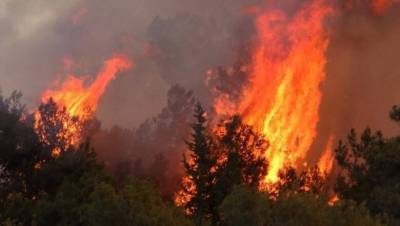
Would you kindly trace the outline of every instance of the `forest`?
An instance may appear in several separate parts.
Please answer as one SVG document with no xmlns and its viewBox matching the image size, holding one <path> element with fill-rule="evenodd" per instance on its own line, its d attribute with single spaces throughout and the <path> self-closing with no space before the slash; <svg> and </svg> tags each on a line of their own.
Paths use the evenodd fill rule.
<svg viewBox="0 0 400 226">
<path fill-rule="evenodd" d="M 210 127 L 212 119 L 198 102 L 194 102 L 188 94 L 179 96 L 188 103 L 177 105 L 192 115 L 188 120 L 191 135 L 184 143 L 184 153 L 178 163 L 183 170 L 178 175 L 168 175 L 168 158 L 157 154 L 147 168 L 143 166 L 142 160 L 124 161 L 110 165 L 92 143 L 93 125 L 99 123 L 80 124 L 87 132 L 87 139 L 77 145 L 69 145 L 70 136 L 66 126 L 78 125 L 79 120 L 70 116 L 51 99 L 39 107 L 38 117 L 27 111 L 18 92 L 13 92 L 11 96 L 0 98 L 0 163 L 1 167 L 0 182 L 0 225 L 214 225 L 274 225 L 357 226 L 400 225 L 400 136 L 386 137 L 380 132 L 367 128 L 363 131 L 350 130 L 347 138 L 335 144 L 335 158 L 340 172 L 334 181 L 316 167 L 309 167 L 300 172 L 288 167 L 279 173 L 280 181 L 272 187 L 263 187 L 263 178 L 268 171 L 268 160 L 260 154 L 260 150 L 268 149 L 269 143 L 268 138 L 256 132 L 251 126 L 244 124 L 239 116 L 233 115 L 219 120 L 214 127 Z M 112 139 L 104 130 L 101 138 L 108 137 L 117 143 L 106 147 L 110 156 L 113 151 L 112 147 L 121 149 L 123 133 L 107 132 L 119 138 Z M 400 108 L 395 105 L 388 115 L 394 123 L 400 124 Z M 152 148 L 165 148 L 163 142 L 155 141 Z"/>
<path fill-rule="evenodd" d="M 0 0 L 0 226 L 400 226 L 400 32 L 400 0 L 120 0 L 110 1 L 88 0 Z"/>
</svg>

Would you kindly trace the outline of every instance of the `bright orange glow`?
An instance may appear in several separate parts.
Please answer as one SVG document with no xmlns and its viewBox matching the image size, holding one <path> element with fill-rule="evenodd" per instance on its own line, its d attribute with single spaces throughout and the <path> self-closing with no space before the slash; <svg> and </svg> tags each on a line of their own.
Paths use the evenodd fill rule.
<svg viewBox="0 0 400 226">
<path fill-rule="evenodd" d="M 396 0 L 373 0 L 371 3 L 371 7 L 374 13 L 378 14 L 382 14 L 386 9 L 390 7 Z"/>
<path fill-rule="evenodd" d="M 186 190 L 181 189 L 175 194 L 174 203 L 178 206 L 185 206 L 185 204 L 189 202 L 193 195 L 194 194 L 196 193 L 196 187 L 191 178 L 187 176 L 184 176 L 182 179 L 182 186 L 185 187 Z M 190 210 L 186 209 L 186 213 L 188 214 L 192 214 Z"/>
<path fill-rule="evenodd" d="M 85 117 L 88 111 L 95 112 L 100 98 L 103 94 L 109 82 L 113 80 L 118 72 L 125 71 L 131 67 L 131 62 L 126 58 L 119 56 L 115 56 L 105 62 L 103 68 L 97 75 L 95 80 L 90 85 L 84 85 L 87 81 L 84 79 L 79 78 L 70 74 L 65 82 L 55 89 L 46 90 L 43 94 L 41 99 L 44 103 L 51 97 L 60 107 L 66 107 L 68 113 L 73 116 Z"/>
<path fill-rule="evenodd" d="M 120 56 L 113 56 L 113 57 L 105 61 L 103 68 L 97 75 L 94 81 L 90 83 L 88 81 L 88 77 L 80 78 L 74 75 L 68 75 L 67 79 L 61 84 L 52 89 L 44 91 L 41 97 L 41 102 L 46 102 L 51 98 L 60 107 L 66 109 L 67 114 L 71 117 L 75 117 L 79 118 L 79 121 L 86 121 L 92 117 L 97 108 L 100 97 L 102 96 L 109 83 L 116 77 L 117 73 L 128 70 L 132 64 L 128 58 Z M 77 143 L 80 137 L 78 129 L 67 122 L 64 122 L 64 125 L 73 136 L 67 136 L 72 137 L 69 142 L 72 145 Z M 35 119 L 40 120 L 39 115 L 37 114 Z"/>
<path fill-rule="evenodd" d="M 332 149 L 334 140 L 334 136 L 332 135 L 331 135 L 328 140 L 327 146 L 325 150 L 318 163 L 318 166 L 321 172 L 328 174 L 332 171 L 335 159 L 335 157 Z"/>
<path fill-rule="evenodd" d="M 264 11 L 260 9 L 255 22 L 258 34 L 256 49 L 252 57 L 250 80 L 248 86 L 244 89 L 241 100 L 236 110 L 242 117 L 245 123 L 251 125 L 257 130 L 262 132 L 271 145 L 265 153 L 269 163 L 268 173 L 265 179 L 266 184 L 275 184 L 279 179 L 279 171 L 286 166 L 296 167 L 304 163 L 313 142 L 317 134 L 316 128 L 319 121 L 319 109 L 322 95 L 320 87 L 325 78 L 326 52 L 329 42 L 323 23 L 328 16 L 334 13 L 334 9 L 321 0 L 315 0 L 309 4 L 306 4 L 293 15 L 288 15 L 282 10 L 277 9 Z M 216 113 L 231 112 L 232 106 L 224 102 L 227 98 L 221 96 L 215 100 Z"/>
<path fill-rule="evenodd" d="M 332 206 L 339 201 L 340 201 L 340 199 L 338 195 L 336 194 L 334 194 L 328 201 L 328 205 Z"/>
<path fill-rule="evenodd" d="M 326 51 L 328 44 L 328 38 L 323 26 L 324 19 L 333 12 L 333 9 L 320 0 L 316 0 L 312 3 L 305 6 L 292 17 L 279 10 L 268 11 L 258 16 L 256 23 L 258 34 L 258 46 L 253 58 L 253 67 L 250 84 L 245 90 L 242 101 L 239 106 L 239 111 L 247 124 L 252 125 L 263 133 L 270 142 L 270 146 L 266 154 L 270 166 L 264 182 L 273 183 L 279 180 L 278 173 L 286 165 L 295 166 L 303 162 L 316 136 L 316 129 L 319 118 L 319 108 L 321 100 L 320 86 L 325 78 Z"/>
</svg>

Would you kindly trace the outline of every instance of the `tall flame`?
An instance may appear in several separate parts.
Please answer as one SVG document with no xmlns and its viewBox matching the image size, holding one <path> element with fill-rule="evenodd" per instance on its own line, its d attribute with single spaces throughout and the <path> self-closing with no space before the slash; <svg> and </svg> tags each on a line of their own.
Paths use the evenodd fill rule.
<svg viewBox="0 0 400 226">
<path fill-rule="evenodd" d="M 92 83 L 88 83 L 87 78 L 89 77 L 79 78 L 73 75 L 69 75 L 65 81 L 54 89 L 49 89 L 43 92 L 41 98 L 42 102 L 47 102 L 50 98 L 60 107 L 64 108 L 69 117 L 74 117 L 78 118 L 78 121 L 72 122 L 64 118 L 59 118 L 56 120 L 61 120 L 66 130 L 62 130 L 64 134 L 57 134 L 58 137 L 65 139 L 68 144 L 74 146 L 82 139 L 80 130 L 81 124 L 92 117 L 97 108 L 99 100 L 105 91 L 109 83 L 116 77 L 117 73 L 128 70 L 132 65 L 131 61 L 128 58 L 120 56 L 113 56 L 113 57 L 105 61 L 103 67 Z M 42 120 L 38 111 L 35 116 L 36 118 L 36 127 L 40 136 L 46 139 L 46 134 L 40 134 L 40 130 L 38 127 Z M 57 150 L 53 150 L 53 152 L 57 152 Z M 48 142 L 45 139 L 44 142 Z"/>
<path fill-rule="evenodd" d="M 121 56 L 114 56 L 106 61 L 101 71 L 97 75 L 95 80 L 91 84 L 87 85 L 84 83 L 88 82 L 84 79 L 79 78 L 73 75 L 69 75 L 65 82 L 55 89 L 51 89 L 47 90 L 43 93 L 41 98 L 44 103 L 51 97 L 59 106 L 65 107 L 70 116 L 86 117 L 88 111 L 95 112 L 99 101 L 109 83 L 115 78 L 117 73 L 127 70 L 131 67 L 131 63 L 129 59 Z"/>
<path fill-rule="evenodd" d="M 317 134 L 316 129 L 319 118 L 319 110 L 321 99 L 320 85 L 325 79 L 326 52 L 329 41 L 323 23 L 327 16 L 333 13 L 333 9 L 321 0 L 315 0 L 311 4 L 307 4 L 293 16 L 289 16 L 282 10 L 269 10 L 258 15 L 256 21 L 258 36 L 257 46 L 253 56 L 250 84 L 244 89 L 242 101 L 238 104 L 238 110 L 245 122 L 263 133 L 270 142 L 270 147 L 265 153 L 269 163 L 269 170 L 265 179 L 265 183 L 276 183 L 279 179 L 279 171 L 286 166 L 295 166 L 303 163 Z"/>
<path fill-rule="evenodd" d="M 333 138 L 336 138 L 332 135 L 331 135 L 328 140 L 328 142 L 324 152 L 320 158 L 318 164 L 318 168 L 322 171 L 320 172 L 330 173 L 332 170 L 334 165 L 335 159 L 334 153 L 333 150 L 333 143 L 335 139 Z"/>
</svg>

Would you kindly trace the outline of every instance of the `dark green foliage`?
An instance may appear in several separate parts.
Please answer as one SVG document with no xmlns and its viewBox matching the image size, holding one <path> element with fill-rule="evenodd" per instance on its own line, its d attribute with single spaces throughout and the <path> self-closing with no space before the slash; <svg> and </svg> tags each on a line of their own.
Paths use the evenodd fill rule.
<svg viewBox="0 0 400 226">
<path fill-rule="evenodd" d="M 159 193 L 151 183 L 144 181 L 133 180 L 125 186 L 122 192 L 122 198 L 127 202 L 128 210 L 128 215 L 131 223 L 128 225 L 141 225 L 145 226 L 160 225 L 164 226 L 175 225 L 192 225 L 192 223 L 184 216 L 182 211 L 172 206 L 172 204 L 167 204 L 163 202 Z"/>
<path fill-rule="evenodd" d="M 260 193 L 253 189 L 241 186 L 234 188 L 231 194 L 225 199 L 220 208 L 222 219 L 230 226 L 245 226 L 249 225 L 260 226 L 268 225 L 269 226 L 362 226 L 377 226 L 381 225 L 378 221 L 369 216 L 368 212 L 365 208 L 358 206 L 351 202 L 343 202 L 333 206 L 328 206 L 326 198 L 309 193 L 301 193 L 284 196 L 280 196 L 277 200 L 269 200 L 267 193 Z"/>
<path fill-rule="evenodd" d="M 267 194 L 257 192 L 257 190 L 253 188 L 249 188 L 244 186 L 235 186 L 232 191 L 224 200 L 220 207 L 221 217 L 226 224 L 227 225 L 237 226 L 246 225 L 258 226 L 269 225 L 269 221 L 271 212 L 272 205 L 272 201 L 268 199 Z"/>
<path fill-rule="evenodd" d="M 336 190 L 340 195 L 342 199 L 352 199 L 359 203 L 365 203 L 366 207 L 375 215 L 385 215 L 391 225 L 400 225 L 400 137 L 386 138 L 378 131 L 374 133 L 368 128 L 358 137 L 355 130 L 351 130 L 346 142 L 340 142 L 336 150 L 336 158 L 343 171 L 341 176 L 339 177 Z M 394 107 L 391 115 L 393 119 L 397 120 L 398 108 Z"/>
<path fill-rule="evenodd" d="M 14 92 L 10 98 L 5 99 L 0 97 L 0 166 L 0 191 L 1 203 L 11 193 L 21 193 L 26 195 L 29 197 L 33 197 L 37 190 L 35 183 L 35 167 L 38 162 L 49 160 L 50 156 L 50 150 L 42 148 L 42 147 L 36 134 L 33 128 L 33 121 L 31 117 L 26 114 L 24 106 L 20 102 L 21 94 Z"/>
<path fill-rule="evenodd" d="M 61 110 L 52 102 L 42 105 L 40 111 L 41 117 L 45 116 L 39 125 L 43 137 L 38 137 L 35 132 L 33 119 L 25 113 L 24 108 L 19 102 L 20 94 L 14 93 L 9 99 L 0 99 L 0 184 L 0 225 L 7 225 L 124 225 L 191 225 L 190 221 L 176 208 L 163 202 L 160 195 L 151 184 L 145 181 L 133 181 L 117 189 L 113 181 L 104 171 L 102 165 L 97 162 L 96 155 L 87 141 L 76 148 L 71 146 L 67 147 L 67 143 L 62 136 L 52 136 L 59 131 L 66 128 L 60 128 L 62 118 L 54 117 L 60 113 L 67 117 L 65 110 Z M 51 155 L 54 149 L 61 150 L 58 156 Z"/>
<path fill-rule="evenodd" d="M 90 148 L 88 141 L 77 148 L 76 150 L 72 149 L 69 151 L 64 152 L 59 156 L 44 164 L 37 170 L 38 183 L 41 188 L 41 191 L 44 191 L 49 194 L 56 194 L 58 187 L 66 181 L 70 181 L 75 182 L 80 180 L 83 175 L 96 175 L 102 172 L 102 166 L 97 163 L 95 151 Z"/>
<path fill-rule="evenodd" d="M 218 131 L 223 131 L 221 134 L 217 134 L 217 150 L 219 158 L 221 159 L 216 167 L 215 191 L 212 202 L 213 207 L 218 207 L 224 199 L 232 190 L 235 185 L 246 185 L 254 188 L 258 188 L 262 179 L 266 175 L 267 164 L 265 159 L 262 154 L 267 148 L 267 144 L 262 136 L 254 132 L 250 126 L 243 124 L 238 116 L 235 116 L 223 122 Z M 215 209 L 213 222 L 218 222 L 219 220 L 218 211 Z"/>
<path fill-rule="evenodd" d="M 25 225 L 29 225 L 34 222 L 40 225 L 80 225 L 75 222 L 80 222 L 80 217 L 82 205 L 84 204 L 97 183 L 104 182 L 110 183 L 111 180 L 105 176 L 101 169 L 101 166 L 97 164 L 94 152 L 89 149 L 87 145 L 82 145 L 79 149 L 61 153 L 59 157 L 41 163 L 40 167 L 35 168 L 32 176 L 36 193 L 31 194 L 19 193 L 10 193 L 4 201 L 2 207 L 3 213 L 0 217 L 2 219 L 12 219 Z M 25 214 L 18 214 L 21 210 Z M 20 210 L 16 210 L 18 206 Z"/>
<path fill-rule="evenodd" d="M 190 153 L 190 160 L 187 160 L 184 155 L 184 167 L 189 184 L 183 185 L 184 193 L 191 198 L 185 205 L 186 210 L 193 214 L 194 218 L 196 219 L 197 225 L 201 225 L 204 218 L 208 218 L 212 213 L 212 196 L 214 187 L 213 186 L 214 175 L 211 171 L 212 167 L 216 165 L 216 158 L 212 151 L 212 141 L 208 134 L 206 126 L 207 126 L 206 112 L 203 109 L 200 104 L 197 104 L 195 108 L 195 112 L 194 116 L 197 122 L 192 125 L 193 132 L 191 140 L 186 142 Z M 193 185 L 195 189 L 191 189 Z"/>
<path fill-rule="evenodd" d="M 189 179 L 189 183 L 183 185 L 184 195 L 191 197 L 185 204 L 185 209 L 197 219 L 198 226 L 201 224 L 203 219 L 210 219 L 212 224 L 217 224 L 220 220 L 219 218 L 218 207 L 229 193 L 235 185 L 240 185 L 244 184 L 257 189 L 266 173 L 267 164 L 261 153 L 266 150 L 267 144 L 263 137 L 253 131 L 251 127 L 243 124 L 238 116 L 234 116 L 226 120 L 222 121 L 216 131 L 213 135 L 207 130 L 205 112 L 200 105 L 197 105 L 195 112 L 196 123 L 192 127 L 193 131 L 192 140 L 186 144 L 191 154 L 189 162 L 185 157 L 184 164 L 187 178 Z"/>
<path fill-rule="evenodd" d="M 210 221 L 212 225 L 331 226 L 376 226 L 383 225 L 376 219 L 380 219 L 389 225 L 399 225 L 400 213 L 400 137 L 386 138 L 379 132 L 373 133 L 368 128 L 359 138 L 353 129 L 346 142 L 340 142 L 336 152 L 337 161 L 343 170 L 336 189 L 342 200 L 333 206 L 327 204 L 325 176 L 315 167 L 298 174 L 290 168 L 281 174 L 282 182 L 275 196 L 257 191 L 261 180 L 266 174 L 266 160 L 259 154 L 268 148 L 267 142 L 249 126 L 243 124 L 238 116 L 231 117 L 221 122 L 213 133 L 207 127 L 207 115 L 199 104 L 195 110 L 195 122 L 192 127 L 193 134 L 187 144 L 191 157 L 184 160 L 184 168 L 190 183 L 195 189 L 184 187 L 186 194 L 191 198 L 184 208 L 193 215 L 196 225 L 206 225 Z M 166 186 L 162 179 L 167 177 L 169 160 L 166 155 L 153 153 L 154 161 L 147 169 L 147 174 L 142 172 L 143 165 L 140 159 L 133 166 L 120 164 L 118 184 L 105 171 L 88 141 L 76 147 L 68 146 L 67 138 L 56 135 L 66 129 L 59 120 L 73 120 L 51 100 L 40 107 L 39 113 L 43 119 L 39 124 L 35 124 L 34 117 L 26 113 L 24 106 L 19 102 L 21 94 L 14 92 L 10 98 L 0 98 L 0 225 L 12 226 L 23 225 L 86 225 L 90 226 L 115 225 L 165 226 L 194 225 L 190 218 L 184 215 L 182 210 L 165 201 L 156 187 Z M 192 100 L 190 93 L 184 99 L 189 102 L 182 109 L 176 101 L 169 104 L 172 115 L 182 114 L 180 118 L 184 118 Z M 400 108 L 394 107 L 390 115 L 393 120 L 400 121 Z M 142 179 L 128 179 L 133 170 Z M 166 125 L 162 119 L 158 124 L 158 131 Z M 60 150 L 59 156 L 51 155 L 54 149 Z M 150 174 L 155 184 L 146 179 Z M 164 142 L 155 142 L 160 147 Z M 370 217 L 370 212 L 377 218 Z"/>
</svg>

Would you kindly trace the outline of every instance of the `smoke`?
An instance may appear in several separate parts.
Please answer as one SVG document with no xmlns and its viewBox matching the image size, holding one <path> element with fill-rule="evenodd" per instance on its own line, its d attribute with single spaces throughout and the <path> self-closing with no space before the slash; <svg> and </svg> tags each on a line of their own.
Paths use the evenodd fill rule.
<svg viewBox="0 0 400 226">
<path fill-rule="evenodd" d="M 399 90 L 400 78 L 400 69 L 398 61 L 400 57 L 400 20 L 399 7 L 388 8 L 382 15 L 377 15 L 365 6 L 342 11 L 331 25 L 331 32 L 330 45 L 328 51 L 327 78 L 322 87 L 323 96 L 320 114 L 320 120 L 317 140 L 314 145 L 313 152 L 318 153 L 322 152 L 331 134 L 337 139 L 345 139 L 350 129 L 354 128 L 360 132 L 368 126 L 375 130 L 381 129 L 387 136 L 399 135 L 399 126 L 389 120 L 388 113 L 392 106 L 400 103 L 400 94 Z"/>
<path fill-rule="evenodd" d="M 67 1 L 35 0 L 5 0 L 0 2 L 0 48 L 0 73 L 1 89 L 7 93 L 15 89 L 22 91 L 30 109 L 38 105 L 40 93 L 55 79 L 63 80 L 66 74 L 63 62 L 71 62 L 73 73 L 80 75 L 93 75 L 100 68 L 103 61 L 115 53 L 122 53 L 132 56 L 136 63 L 135 69 L 119 77 L 114 81 L 101 101 L 98 116 L 106 127 L 116 124 L 127 127 L 136 126 L 146 119 L 157 114 L 165 104 L 167 88 L 176 83 L 180 83 L 191 89 L 201 91 L 203 77 L 207 68 L 217 65 L 229 63 L 235 25 L 241 8 L 257 2 L 240 0 L 231 1 L 223 0 L 214 1 L 148 0 L 122 0 L 116 1 L 77 0 Z M 150 56 L 149 51 L 153 46 L 163 51 L 163 58 Z M 165 58 L 172 59 L 166 63 Z M 171 51 L 164 50 L 171 47 Z"/>
<path fill-rule="evenodd" d="M 32 109 L 37 106 L 41 92 L 55 80 L 64 80 L 67 70 L 82 76 L 96 74 L 104 60 L 116 53 L 122 53 L 133 58 L 135 62 L 135 69 L 118 76 L 110 85 L 101 100 L 97 114 L 104 128 L 116 124 L 125 128 L 139 127 L 147 119 L 160 115 L 163 107 L 167 106 L 167 91 L 176 84 L 180 84 L 187 90 L 193 90 L 195 96 L 207 104 L 211 102 L 213 97 L 205 83 L 207 71 L 223 66 L 229 80 L 229 68 L 239 68 L 247 56 L 247 42 L 251 42 L 252 29 L 251 6 L 266 0 L 122 0 L 114 1 L 80 0 L 61 1 L 45 0 L 1 0 L 0 6 L 0 87 L 5 94 L 15 89 L 23 91 L 26 104 Z M 332 133 L 338 139 L 343 139 L 350 128 L 354 127 L 359 130 L 368 125 L 392 135 L 399 132 L 399 128 L 389 122 L 388 111 L 393 104 L 400 103 L 400 93 L 398 89 L 400 82 L 400 20 L 399 7 L 395 5 L 378 15 L 369 9 L 369 0 L 339 1 L 342 8 L 326 26 L 330 33 L 330 43 L 327 55 L 327 77 L 321 89 L 323 94 L 318 131 L 318 137 L 312 148 L 315 159 L 309 160 L 316 162 Z M 274 2 L 287 10 L 295 12 L 297 7 L 306 1 L 287 0 Z M 238 95 L 241 84 L 218 84 L 223 92 L 229 91 Z M 342 2 L 358 2 L 350 7 Z"/>
</svg>

